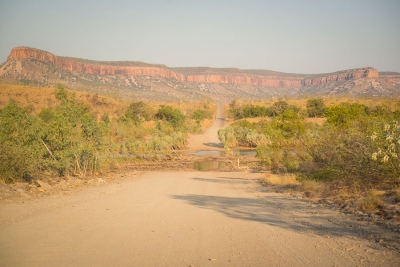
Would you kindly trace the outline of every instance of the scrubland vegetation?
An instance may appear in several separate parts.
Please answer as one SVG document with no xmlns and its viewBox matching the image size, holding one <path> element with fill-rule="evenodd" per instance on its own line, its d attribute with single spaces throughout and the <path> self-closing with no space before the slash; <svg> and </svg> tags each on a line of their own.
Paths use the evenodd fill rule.
<svg viewBox="0 0 400 267">
<path fill-rule="evenodd" d="M 275 173 L 291 173 L 296 174 L 297 180 L 310 185 L 314 183 L 324 183 L 327 190 L 332 193 L 345 190 L 348 194 L 357 194 L 375 189 L 380 190 L 392 190 L 397 193 L 400 186 L 400 101 L 385 99 L 355 99 L 311 98 L 306 100 L 281 100 L 253 103 L 234 100 L 230 103 L 228 114 L 233 121 L 230 126 L 219 131 L 219 137 L 228 152 L 232 147 L 242 146 L 256 148 L 258 157 L 264 168 L 269 169 Z M 369 199 L 373 198 L 374 194 L 370 192 Z M 259 119 L 247 119 L 256 117 Z"/>
<path fill-rule="evenodd" d="M 44 176 L 62 176 L 66 175 L 89 176 L 102 172 L 128 158 L 132 160 L 144 159 L 149 160 L 159 157 L 161 153 L 166 158 L 172 157 L 174 150 L 185 149 L 187 134 L 201 132 L 204 127 L 204 123 L 211 120 L 214 116 L 215 108 L 211 101 L 206 99 L 200 102 L 163 104 L 138 101 L 125 102 L 83 93 L 74 93 L 65 89 L 59 84 L 56 89 L 43 88 L 37 92 L 41 97 L 36 96 L 24 88 L 16 86 L 10 89 L 3 85 L 0 101 L 0 181 L 7 183 L 22 181 L 27 181 Z"/>
</svg>

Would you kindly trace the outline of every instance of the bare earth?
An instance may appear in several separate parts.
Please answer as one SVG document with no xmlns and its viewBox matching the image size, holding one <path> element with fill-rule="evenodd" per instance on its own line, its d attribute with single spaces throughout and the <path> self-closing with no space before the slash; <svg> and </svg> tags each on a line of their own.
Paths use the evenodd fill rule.
<svg viewBox="0 0 400 267">
<path fill-rule="evenodd" d="M 140 174 L 127 173 L 117 181 L 74 191 L 68 194 L 56 194 L 37 199 L 9 202 L 0 202 L 0 266 L 291 266 L 400 266 L 400 254 L 395 245 L 400 241 L 400 234 L 357 220 L 355 216 L 342 214 L 337 211 L 287 195 L 269 192 L 258 183 L 261 173 L 237 172 L 159 171 Z M 201 143 L 197 147 L 208 147 L 202 143 L 219 145 L 217 140 L 205 136 L 197 136 Z M 193 140 L 192 149 L 196 146 Z"/>
</svg>

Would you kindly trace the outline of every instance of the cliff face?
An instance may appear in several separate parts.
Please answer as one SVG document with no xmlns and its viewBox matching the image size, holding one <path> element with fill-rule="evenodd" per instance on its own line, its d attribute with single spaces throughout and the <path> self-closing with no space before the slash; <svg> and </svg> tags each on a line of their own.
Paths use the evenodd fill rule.
<svg viewBox="0 0 400 267">
<path fill-rule="evenodd" d="M 145 75 L 176 79 L 177 81 L 184 82 L 219 84 L 227 84 L 250 85 L 276 87 L 296 87 L 303 86 L 318 85 L 336 81 L 343 81 L 362 78 L 379 78 L 379 72 L 372 68 L 367 68 L 352 70 L 336 74 L 328 74 L 325 76 L 308 78 L 284 76 L 285 77 L 273 76 L 266 76 L 238 74 L 227 75 L 211 74 L 198 75 L 194 74 L 186 75 L 172 70 L 166 67 L 148 66 L 123 66 L 101 65 L 100 62 L 94 64 L 83 62 L 69 58 L 59 57 L 48 52 L 27 47 L 17 47 L 12 50 L 7 60 L 32 58 L 37 60 L 50 62 L 67 71 L 86 74 L 105 75 L 123 75 L 130 76 Z"/>
<path fill-rule="evenodd" d="M 302 80 L 302 86 L 317 85 L 324 84 L 329 82 L 342 81 L 358 79 L 363 78 L 379 78 L 379 74 L 377 70 L 372 68 L 363 68 L 365 69 L 360 69 L 349 71 L 347 72 L 334 75 L 330 75 L 322 77 L 312 78 L 310 78 Z"/>
<path fill-rule="evenodd" d="M 32 58 L 37 60 L 46 61 L 50 62 L 60 67 L 65 70 L 72 72 L 76 72 L 88 74 L 111 75 L 150 75 L 171 78 L 177 78 L 177 74 L 170 70 L 157 67 L 142 67 L 120 66 L 107 66 L 83 63 L 62 57 L 58 57 L 48 52 L 36 49 L 25 47 L 17 47 L 12 50 L 7 60 L 18 59 Z"/>
</svg>

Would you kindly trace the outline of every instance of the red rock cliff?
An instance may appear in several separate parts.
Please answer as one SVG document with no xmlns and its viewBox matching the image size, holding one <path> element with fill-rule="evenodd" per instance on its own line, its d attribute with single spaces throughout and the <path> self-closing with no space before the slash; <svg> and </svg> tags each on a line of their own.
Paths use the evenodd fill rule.
<svg viewBox="0 0 400 267">
<path fill-rule="evenodd" d="M 315 78 L 303 79 L 299 77 L 286 77 L 268 76 L 246 75 L 242 74 L 238 75 L 221 75 L 217 74 L 195 75 L 186 75 L 175 72 L 165 67 L 149 66 L 115 66 L 95 64 L 79 62 L 69 58 L 59 57 L 48 52 L 27 47 L 15 47 L 6 60 L 32 58 L 38 60 L 51 62 L 67 71 L 89 74 L 108 75 L 127 75 L 131 76 L 140 75 L 145 75 L 156 76 L 175 79 L 182 82 L 210 83 L 233 84 L 258 85 L 276 87 L 297 87 L 303 85 L 316 85 L 326 83 L 332 81 L 341 81 L 366 77 L 379 77 L 378 71 L 372 68 L 358 69 L 338 74 L 334 74 L 327 76 Z"/>
<path fill-rule="evenodd" d="M 379 74 L 377 70 L 372 68 L 364 68 L 362 69 L 350 70 L 346 72 L 337 74 L 332 74 L 327 76 L 312 78 L 310 78 L 302 80 L 302 85 L 306 86 L 311 85 L 315 85 L 324 84 L 329 82 L 340 81 L 350 80 L 362 78 L 379 78 Z"/>
</svg>

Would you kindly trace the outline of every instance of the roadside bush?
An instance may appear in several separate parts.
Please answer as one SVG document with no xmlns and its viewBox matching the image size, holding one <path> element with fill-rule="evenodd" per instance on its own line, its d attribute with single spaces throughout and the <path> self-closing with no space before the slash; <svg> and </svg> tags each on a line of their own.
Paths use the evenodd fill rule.
<svg viewBox="0 0 400 267">
<path fill-rule="evenodd" d="M 218 132 L 218 136 L 220 141 L 224 144 L 224 148 L 229 151 L 232 147 L 236 147 L 237 145 L 237 141 L 234 127 L 225 127 L 227 128 L 220 129 Z"/>
<path fill-rule="evenodd" d="M 38 120 L 34 116 L 25 113 L 25 110 L 14 102 L 10 102 L 5 108 L 0 111 L 0 165 L 0 179 L 4 182 L 8 183 L 22 180 L 25 181 L 29 181 L 41 168 L 43 164 L 41 160 L 46 152 L 45 148 L 41 142 L 40 137 L 42 126 Z"/>
<path fill-rule="evenodd" d="M 194 111 L 191 117 L 193 119 L 197 121 L 198 122 L 200 122 L 207 119 L 212 119 L 213 117 L 213 113 L 211 109 L 198 109 Z"/>
<path fill-rule="evenodd" d="M 400 150 L 400 125 L 398 121 L 393 121 L 393 122 L 385 124 L 379 131 L 372 134 L 371 139 L 376 148 L 376 149 L 372 154 L 372 160 L 381 163 L 388 173 L 386 177 L 389 181 L 388 182 L 394 185 L 400 185 L 400 160 L 399 156 Z"/>
</svg>

